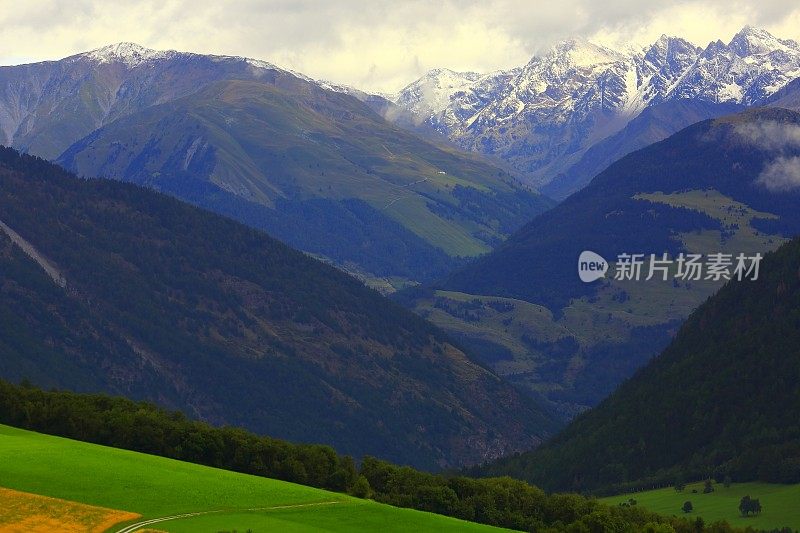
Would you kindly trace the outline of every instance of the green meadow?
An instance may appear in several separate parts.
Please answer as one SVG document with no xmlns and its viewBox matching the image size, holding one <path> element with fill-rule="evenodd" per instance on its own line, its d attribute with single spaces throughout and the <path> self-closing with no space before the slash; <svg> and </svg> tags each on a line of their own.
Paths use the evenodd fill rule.
<svg viewBox="0 0 800 533">
<path fill-rule="evenodd" d="M 326 491 L 280 481 L 221 470 L 163 458 L 34 433 L 0 425 L 0 486 L 12 489 L 98 506 L 141 514 L 139 521 L 196 512 L 221 511 L 190 518 L 160 522 L 148 527 L 168 532 L 267 531 L 277 530 L 290 532 L 313 531 L 462 531 L 487 532 L 499 529 L 423 512 L 397 508 Z M 123 529 L 127 524 L 120 524 L 111 531 Z"/>
<path fill-rule="evenodd" d="M 736 483 L 727 488 L 720 484 L 714 484 L 715 492 L 703 495 L 703 483 L 688 484 L 682 492 L 678 492 L 673 488 L 667 488 L 603 498 L 601 501 L 610 505 L 617 505 L 631 498 L 635 499 L 638 505 L 660 514 L 691 517 L 702 517 L 707 523 L 724 519 L 734 526 L 769 530 L 787 526 L 800 531 L 800 485 L 783 485 L 759 483 Z M 742 517 L 738 510 L 740 499 L 746 495 L 759 499 L 764 509 L 759 516 Z M 681 510 L 685 501 L 693 502 L 693 512 L 686 514 Z"/>
</svg>

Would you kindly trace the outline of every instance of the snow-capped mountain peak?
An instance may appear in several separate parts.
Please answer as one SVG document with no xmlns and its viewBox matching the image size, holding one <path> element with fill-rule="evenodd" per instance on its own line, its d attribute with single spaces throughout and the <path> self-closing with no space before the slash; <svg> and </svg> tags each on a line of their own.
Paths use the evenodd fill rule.
<svg viewBox="0 0 800 533">
<path fill-rule="evenodd" d="M 546 182 L 598 140 L 613 134 L 647 107 L 678 99 L 691 99 L 716 104 L 752 104 L 762 100 L 800 76 L 800 46 L 796 41 L 780 39 L 762 29 L 746 26 L 728 43 L 718 40 L 702 48 L 680 37 L 663 35 L 646 48 L 617 50 L 579 38 L 565 40 L 534 56 L 521 68 L 479 77 L 440 69 L 430 72 L 401 91 L 396 102 L 449 137 L 462 147 L 499 156 L 536 181 Z"/>
<path fill-rule="evenodd" d="M 438 68 L 429 71 L 419 79 L 401 90 L 395 100 L 397 104 L 407 108 L 416 114 L 427 117 L 439 113 L 449 105 L 453 95 L 468 88 L 481 78 L 481 74 L 473 72 L 459 72 L 444 68 Z"/>
<path fill-rule="evenodd" d="M 166 59 L 178 53 L 174 51 L 158 51 L 144 47 L 135 43 L 127 42 L 121 42 L 102 47 L 79 55 L 78 57 L 83 57 L 101 63 L 107 63 L 120 62 L 132 67 L 151 60 Z"/>
<path fill-rule="evenodd" d="M 752 27 L 747 25 L 735 35 L 728 46 L 732 50 L 740 57 L 768 54 L 777 50 L 787 51 L 790 50 L 797 50 L 797 43 L 779 39 L 767 31 L 762 29 Z"/>
<path fill-rule="evenodd" d="M 425 76 L 431 78 L 458 79 L 467 79 L 476 80 L 482 75 L 478 73 L 469 71 L 461 72 L 446 68 L 436 68 L 429 71 Z"/>
<path fill-rule="evenodd" d="M 534 57 L 530 63 L 541 62 L 556 62 L 564 66 L 577 67 L 587 67 L 619 61 L 624 58 L 624 54 L 596 44 L 581 38 L 576 38 L 563 41 L 550 48 L 548 52 L 541 57 Z"/>
<path fill-rule="evenodd" d="M 160 61 L 202 59 L 218 63 L 228 63 L 233 62 L 244 63 L 257 71 L 272 70 L 284 72 L 313 83 L 318 82 L 301 73 L 279 67 L 267 61 L 240 56 L 201 54 L 189 52 L 181 52 L 173 50 L 155 50 L 130 42 L 119 42 L 67 58 L 69 60 L 87 60 L 102 64 L 120 63 L 131 69 L 144 65 L 151 65 Z"/>
<path fill-rule="evenodd" d="M 656 64 L 661 64 L 673 61 L 680 56 L 692 55 L 692 62 L 694 60 L 701 49 L 690 42 L 682 38 L 674 36 L 669 36 L 664 34 L 650 46 L 644 48 L 644 60 Z"/>
<path fill-rule="evenodd" d="M 666 50 L 670 45 L 674 41 L 679 41 L 683 40 L 680 37 L 663 34 L 648 48 Z"/>
<path fill-rule="evenodd" d="M 778 39 L 765 30 L 746 26 L 736 34 L 728 45 L 719 40 L 710 43 L 702 52 L 695 63 L 687 69 L 671 92 L 670 98 L 691 98 L 720 103 L 736 103 L 749 105 L 770 95 L 792 80 L 800 76 L 800 47 L 795 41 Z"/>
</svg>

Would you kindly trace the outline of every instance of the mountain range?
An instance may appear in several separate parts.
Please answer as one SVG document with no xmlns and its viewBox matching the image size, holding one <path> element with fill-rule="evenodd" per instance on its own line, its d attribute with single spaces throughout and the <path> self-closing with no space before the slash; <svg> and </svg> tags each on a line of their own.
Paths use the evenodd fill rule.
<svg viewBox="0 0 800 533">
<path fill-rule="evenodd" d="M 581 39 L 567 40 L 532 58 L 527 65 L 510 70 L 483 75 L 435 69 L 402 90 L 393 100 L 464 148 L 502 158 L 551 196 L 561 199 L 583 186 L 609 163 L 628 153 L 619 149 L 587 170 L 584 158 L 590 148 L 616 134 L 648 107 L 685 100 L 716 104 L 749 106 L 763 101 L 800 75 L 800 46 L 796 41 L 780 39 L 761 29 L 746 26 L 727 43 L 718 40 L 701 48 L 680 37 L 663 36 L 647 47 L 617 50 Z M 661 138 L 651 136 L 648 140 L 659 140 L 698 120 L 719 116 L 719 111 L 713 105 L 683 117 L 661 115 L 655 125 L 663 130 Z"/>
<path fill-rule="evenodd" d="M 354 456 L 375 455 L 429 469 L 476 463 L 536 445 L 556 426 L 545 410 L 482 366 L 433 326 L 345 274 L 244 225 L 138 186 L 107 180 L 82 180 L 43 160 L 1 148 L 0 161 L 0 378 L 77 391 L 106 392 L 154 402 L 216 425 L 228 424 L 299 442 L 323 442 Z"/>
<path fill-rule="evenodd" d="M 56 61 L 0 68 L 0 143 L 58 162 L 81 175 L 107 177 L 149 186 L 263 229 L 287 243 L 348 270 L 388 292 L 408 282 L 433 280 L 462 262 L 462 258 L 485 253 L 530 218 L 553 204 L 520 183 L 508 170 L 477 155 L 464 153 L 431 135 L 419 136 L 402 128 L 404 111 L 382 98 L 320 82 L 261 61 L 243 58 L 151 50 L 129 43 L 121 43 Z M 379 113 L 392 115 L 398 125 L 387 122 Z"/>
<path fill-rule="evenodd" d="M 683 253 L 766 253 L 800 232 L 800 220 L 796 207 L 800 194 L 794 165 L 800 152 L 796 134 L 800 129 L 800 114 L 782 108 L 755 108 L 740 113 L 698 123 L 615 162 L 585 187 L 551 210 L 535 218 L 496 249 L 439 282 L 400 294 L 403 302 L 471 348 L 492 368 L 518 386 L 549 399 L 567 417 L 599 402 L 668 344 L 678 327 L 695 308 L 720 288 L 724 280 L 615 280 L 612 275 L 592 283 L 581 282 L 577 272 L 578 257 L 586 249 L 600 254 L 613 268 L 620 254 L 668 254 L 672 259 Z"/>
</svg>

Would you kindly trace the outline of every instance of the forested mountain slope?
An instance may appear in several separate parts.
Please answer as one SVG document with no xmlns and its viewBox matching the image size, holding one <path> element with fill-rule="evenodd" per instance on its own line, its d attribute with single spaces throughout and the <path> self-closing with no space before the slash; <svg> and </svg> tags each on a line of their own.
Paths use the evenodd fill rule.
<svg viewBox="0 0 800 533">
<path fill-rule="evenodd" d="M 481 470 L 486 474 L 511 474 L 554 490 L 589 490 L 642 487 L 677 480 L 730 477 L 735 481 L 800 482 L 800 239 L 795 239 L 764 259 L 758 280 L 731 281 L 691 315 L 667 349 L 599 405 L 580 417 L 539 450 L 499 461 Z"/>
<path fill-rule="evenodd" d="M 0 234 L 0 377 L 13 380 L 28 379 L 40 386 L 111 392 L 153 401 L 215 424 L 234 424 L 277 437 L 304 442 L 322 442 L 357 456 L 368 453 L 427 468 L 473 463 L 536 444 L 552 427 L 548 416 L 516 390 L 473 361 L 436 328 L 344 274 L 243 225 L 142 188 L 108 180 L 81 180 L 50 163 L 3 148 L 0 152 L 0 219 L 6 227 Z"/>
</svg>

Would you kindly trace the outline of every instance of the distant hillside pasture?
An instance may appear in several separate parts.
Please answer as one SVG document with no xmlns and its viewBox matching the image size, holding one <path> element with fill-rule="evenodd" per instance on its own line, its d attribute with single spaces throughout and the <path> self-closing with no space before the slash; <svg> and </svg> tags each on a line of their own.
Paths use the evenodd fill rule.
<svg viewBox="0 0 800 533">
<path fill-rule="evenodd" d="M 751 527 L 755 529 L 770 530 L 788 527 L 800 531 L 800 485 L 784 485 L 760 483 L 735 483 L 726 488 L 722 483 L 714 483 L 714 493 L 703 494 L 704 482 L 686 484 L 683 491 L 678 492 L 672 487 L 602 498 L 602 502 L 611 505 L 618 505 L 635 498 L 637 505 L 667 516 L 701 517 L 708 523 L 720 520 L 725 520 L 735 527 Z M 764 510 L 756 516 L 743 517 L 738 508 L 741 498 L 747 495 L 759 499 Z M 689 500 L 694 508 L 690 514 L 682 512 L 682 505 Z"/>
</svg>

